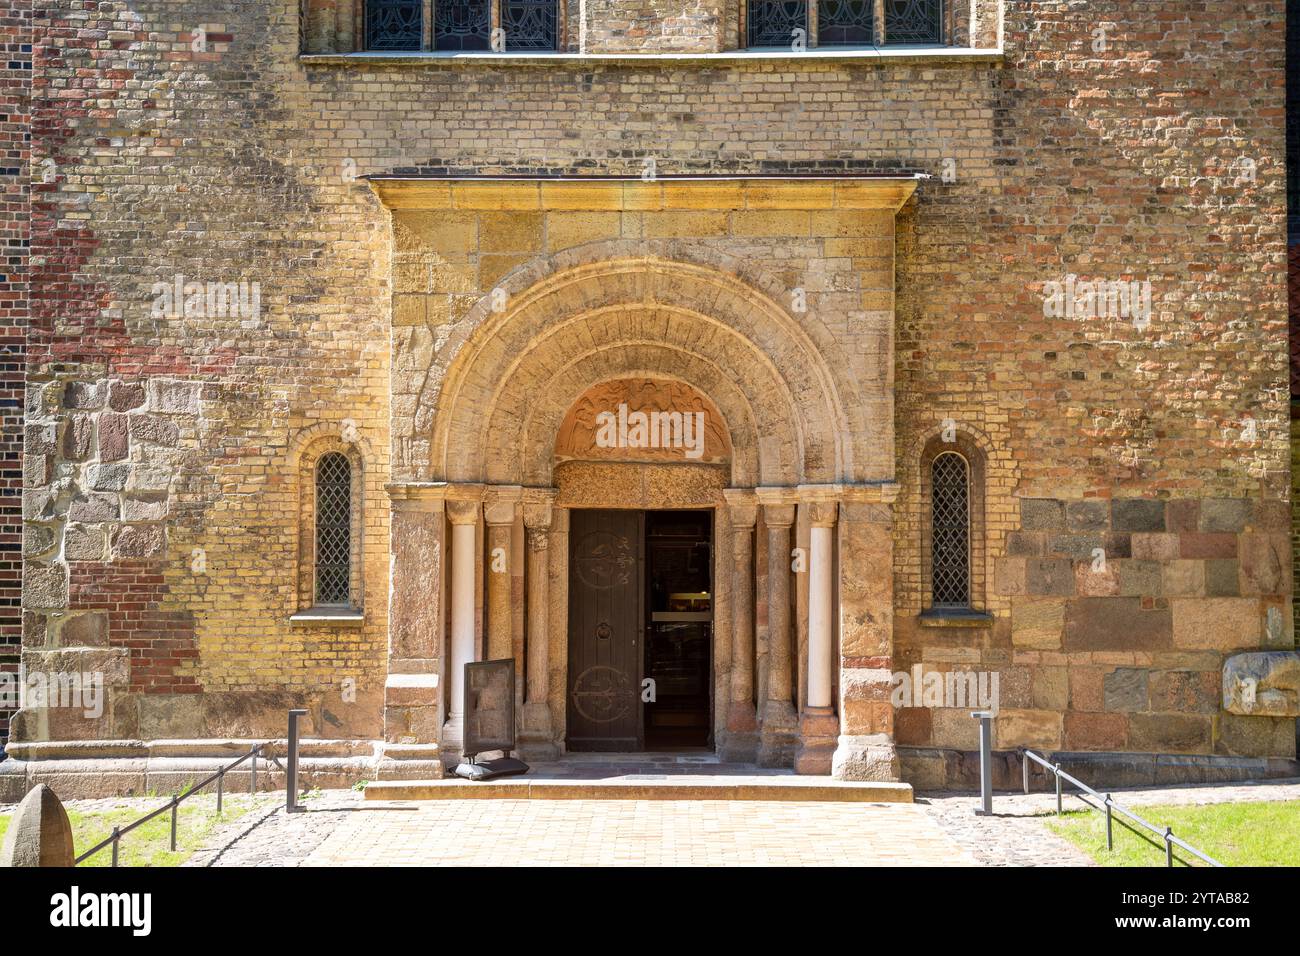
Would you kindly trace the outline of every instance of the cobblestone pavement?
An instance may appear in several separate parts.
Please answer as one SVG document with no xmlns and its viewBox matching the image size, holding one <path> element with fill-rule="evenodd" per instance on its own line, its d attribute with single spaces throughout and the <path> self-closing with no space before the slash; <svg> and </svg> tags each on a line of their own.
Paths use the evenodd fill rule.
<svg viewBox="0 0 1300 956">
<path fill-rule="evenodd" d="M 314 850 L 351 815 L 370 812 L 360 792 L 348 790 L 329 790 L 312 793 L 302 801 L 305 811 L 289 815 L 285 813 L 283 793 L 275 795 L 274 804 L 261 812 L 254 813 L 217 831 L 207 843 L 186 862 L 185 866 L 300 866 L 310 853 Z"/>
<path fill-rule="evenodd" d="M 993 817 L 975 815 L 980 798 L 969 794 L 935 793 L 917 795 L 917 802 L 955 840 L 981 864 L 999 866 L 1090 866 L 1095 864 L 1087 855 L 1046 827 L 1043 822 L 1055 814 L 1055 793 L 995 794 Z M 1300 799 L 1300 780 L 1290 779 L 1266 782 L 1176 786 L 1111 791 L 1117 802 L 1129 806 L 1204 805 L 1232 802 L 1286 801 Z M 1067 793 L 1064 804 L 1066 810 L 1083 808 L 1083 802 Z"/>
</svg>

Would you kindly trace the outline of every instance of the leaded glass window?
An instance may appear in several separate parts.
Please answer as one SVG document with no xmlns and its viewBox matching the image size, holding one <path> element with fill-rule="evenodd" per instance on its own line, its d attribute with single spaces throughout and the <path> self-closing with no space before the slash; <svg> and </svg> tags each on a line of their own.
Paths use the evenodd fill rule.
<svg viewBox="0 0 1300 956">
<path fill-rule="evenodd" d="M 501 22 L 505 35 L 505 46 L 507 50 L 537 50 L 550 51 L 556 49 L 557 11 L 556 0 L 502 0 L 501 13 Z"/>
<path fill-rule="evenodd" d="M 490 49 L 491 17 L 491 0 L 434 0 L 434 46 L 436 50 L 484 51 Z"/>
<path fill-rule="evenodd" d="M 941 43 L 942 0 L 885 0 L 884 14 L 885 20 L 885 38 L 887 44 L 937 44 Z"/>
<path fill-rule="evenodd" d="M 422 0 L 368 0 L 366 7 L 366 49 L 376 51 L 420 51 L 422 44 Z"/>
<path fill-rule="evenodd" d="M 874 41 L 874 0 L 819 0 L 818 9 L 818 45 L 871 45 Z"/>
<path fill-rule="evenodd" d="M 315 527 L 316 549 L 315 574 L 315 602 L 319 605 L 349 605 L 351 593 L 352 535 L 352 467 L 348 457 L 340 453 L 329 453 L 321 457 L 317 465 L 315 483 Z"/>
<path fill-rule="evenodd" d="M 748 7 L 748 43 L 750 47 L 779 47 L 790 48 L 796 39 L 796 31 L 803 31 L 802 35 L 806 43 L 808 14 L 806 0 L 753 0 Z"/>
<path fill-rule="evenodd" d="M 970 476 L 967 460 L 957 453 L 945 452 L 935 457 L 931 465 L 931 578 L 932 604 L 936 607 L 970 607 Z"/>
</svg>

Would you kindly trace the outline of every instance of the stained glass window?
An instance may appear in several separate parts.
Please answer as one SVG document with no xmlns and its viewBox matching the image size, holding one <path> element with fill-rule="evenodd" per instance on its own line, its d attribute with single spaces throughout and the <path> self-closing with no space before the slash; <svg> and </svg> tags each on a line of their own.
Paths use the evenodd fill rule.
<svg viewBox="0 0 1300 956">
<path fill-rule="evenodd" d="M 902 44 L 941 44 L 942 0 L 885 0 L 885 41 L 887 45 Z"/>
<path fill-rule="evenodd" d="M 422 0 L 368 0 L 366 7 L 366 49 L 376 51 L 419 51 L 422 44 Z"/>
<path fill-rule="evenodd" d="M 748 46 L 753 47 L 777 47 L 790 48 L 796 39 L 796 31 L 801 31 L 806 43 L 807 33 L 807 0 L 754 0 L 748 6 Z"/>
</svg>

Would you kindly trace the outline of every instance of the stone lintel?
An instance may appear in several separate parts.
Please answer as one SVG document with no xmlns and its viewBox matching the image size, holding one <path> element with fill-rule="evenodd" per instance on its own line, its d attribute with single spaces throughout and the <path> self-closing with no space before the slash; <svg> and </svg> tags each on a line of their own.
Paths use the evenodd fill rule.
<svg viewBox="0 0 1300 956">
<path fill-rule="evenodd" d="M 392 510 L 438 512 L 443 510 L 445 502 L 450 497 L 448 490 L 452 485 L 446 482 L 395 482 L 385 485 Z"/>
<path fill-rule="evenodd" d="M 508 211 L 624 211 L 633 212 L 691 210 L 884 210 L 896 213 L 915 191 L 919 180 L 909 176 L 884 176 L 863 178 L 727 178 L 591 179 L 520 178 L 516 179 L 376 178 L 367 182 L 387 208 L 409 210 Z"/>
</svg>

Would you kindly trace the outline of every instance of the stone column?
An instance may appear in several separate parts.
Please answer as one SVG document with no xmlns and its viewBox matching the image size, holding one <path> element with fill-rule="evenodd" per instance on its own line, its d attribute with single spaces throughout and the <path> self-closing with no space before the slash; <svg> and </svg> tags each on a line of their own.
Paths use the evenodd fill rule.
<svg viewBox="0 0 1300 956">
<path fill-rule="evenodd" d="M 810 552 L 808 556 L 809 594 L 807 685 L 806 700 L 800 723 L 800 742 L 795 764 L 796 772 L 810 774 L 830 774 L 839 724 L 834 715 L 833 699 L 835 627 L 834 612 L 834 563 L 833 532 L 838 508 L 836 502 L 828 500 L 813 500 L 801 504 L 807 515 L 810 528 Z"/>
<path fill-rule="evenodd" d="M 839 514 L 841 675 L 840 682 L 840 734 L 833 757 L 832 773 L 838 779 L 899 781 L 900 765 L 893 733 L 893 712 L 890 701 L 893 660 L 893 521 L 892 508 L 899 486 L 891 484 L 844 491 Z"/>
<path fill-rule="evenodd" d="M 384 691 L 384 725 L 385 751 L 436 760 L 438 734 L 441 723 L 441 703 L 439 699 L 439 673 L 443 657 L 444 505 L 441 485 L 394 484 L 388 487 L 391 505 L 388 670 Z"/>
<path fill-rule="evenodd" d="M 763 702 L 758 763 L 766 767 L 791 767 L 793 762 L 797 732 L 797 722 L 793 701 L 791 620 L 790 615 L 791 529 L 796 513 L 785 489 L 758 489 L 758 498 L 762 505 L 767 534 L 768 560 L 768 659 L 767 700 Z"/>
<path fill-rule="evenodd" d="M 447 673 L 447 696 L 448 718 L 443 728 L 442 747 L 446 755 L 458 760 L 464 740 L 464 666 L 475 659 L 475 578 L 478 565 L 477 547 L 477 524 L 481 507 L 480 500 L 476 497 L 471 499 L 448 500 L 447 511 L 452 524 L 451 573 L 451 614 L 449 658 Z"/>
<path fill-rule="evenodd" d="M 509 659 L 513 657 L 512 623 L 513 615 L 511 596 L 514 524 L 522 489 L 516 487 L 492 487 L 486 492 L 484 514 L 487 530 L 485 563 L 487 571 L 487 660 Z"/>
<path fill-rule="evenodd" d="M 731 595 L 732 636 L 732 656 L 726 726 L 727 732 L 721 750 L 724 761 L 750 763 L 757 760 L 758 746 L 757 722 L 754 700 L 754 663 L 755 645 L 754 622 L 755 576 L 753 540 L 757 514 L 757 504 L 753 491 L 728 489 L 724 492 L 727 502 L 732 532 Z"/>
<path fill-rule="evenodd" d="M 523 507 L 523 518 L 526 531 L 526 547 L 527 629 L 526 633 L 527 667 L 526 700 L 523 708 L 520 753 L 527 760 L 554 760 L 558 755 L 553 733 L 548 695 L 549 688 L 550 540 L 555 492 L 548 490 L 526 492 Z"/>
</svg>

